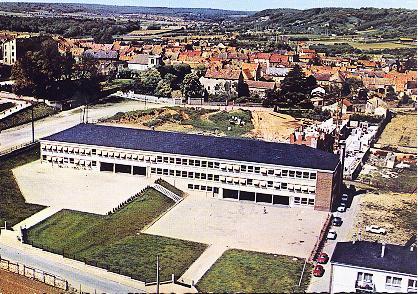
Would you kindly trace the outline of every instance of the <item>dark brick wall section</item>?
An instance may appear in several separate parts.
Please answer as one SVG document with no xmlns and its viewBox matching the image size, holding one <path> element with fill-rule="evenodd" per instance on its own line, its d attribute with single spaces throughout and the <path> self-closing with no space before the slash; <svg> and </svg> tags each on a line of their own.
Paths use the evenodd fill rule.
<svg viewBox="0 0 418 294">
<path fill-rule="evenodd" d="M 334 174 L 332 173 L 318 172 L 317 175 L 316 192 L 315 207 L 314 205 L 315 210 L 326 211 L 331 211 L 332 205 L 333 186 L 333 182 Z"/>
</svg>

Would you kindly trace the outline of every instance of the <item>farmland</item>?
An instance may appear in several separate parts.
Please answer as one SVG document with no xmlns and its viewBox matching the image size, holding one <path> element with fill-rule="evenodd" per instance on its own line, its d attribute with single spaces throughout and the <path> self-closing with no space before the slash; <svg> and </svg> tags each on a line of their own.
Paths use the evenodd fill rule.
<svg viewBox="0 0 418 294">
<path fill-rule="evenodd" d="M 11 273 L 6 271 L 0 270 L 0 293 L 9 294 L 34 293 L 39 293 L 58 294 L 63 292 L 63 291 L 45 284 L 38 281 L 35 281 L 17 274 Z"/>
</svg>

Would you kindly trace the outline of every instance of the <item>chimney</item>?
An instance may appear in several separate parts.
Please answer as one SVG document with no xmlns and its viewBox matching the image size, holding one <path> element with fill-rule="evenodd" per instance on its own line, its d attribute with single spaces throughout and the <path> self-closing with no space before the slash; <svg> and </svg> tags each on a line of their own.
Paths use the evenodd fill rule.
<svg viewBox="0 0 418 294">
<path fill-rule="evenodd" d="M 379 257 L 383 258 L 385 255 L 385 250 L 386 244 L 384 243 L 382 243 L 381 252 L 381 256 Z"/>
<path fill-rule="evenodd" d="M 410 247 L 410 251 L 413 252 L 414 251 L 414 247 L 416 246 L 412 245 Z"/>
</svg>

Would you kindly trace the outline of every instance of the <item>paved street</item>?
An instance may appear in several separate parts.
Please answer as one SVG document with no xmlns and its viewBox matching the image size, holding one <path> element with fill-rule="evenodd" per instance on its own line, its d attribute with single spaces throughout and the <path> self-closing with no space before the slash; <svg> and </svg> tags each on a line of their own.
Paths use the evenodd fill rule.
<svg viewBox="0 0 418 294">
<path fill-rule="evenodd" d="M 61 112 L 55 115 L 35 122 L 35 138 L 38 139 L 55 133 L 71 127 L 80 123 L 81 109 L 79 108 Z M 144 103 L 136 101 L 124 101 L 124 102 L 109 104 L 97 105 L 90 108 L 88 112 L 89 122 L 96 121 L 101 118 L 109 117 L 119 112 L 123 112 L 144 109 L 145 107 Z M 17 127 L 5 130 L 0 133 L 0 152 L 15 146 L 30 142 L 32 140 L 31 129 L 31 124 L 29 123 Z M 160 104 L 151 104 L 147 103 L 147 108 L 154 107 L 160 107 L 165 106 Z"/>
<path fill-rule="evenodd" d="M 331 228 L 337 232 L 337 240 L 328 240 L 325 245 L 323 252 L 328 253 L 330 260 L 335 247 L 337 242 L 345 242 L 353 240 L 352 231 L 353 224 L 355 216 L 357 212 L 358 206 L 359 201 L 362 194 L 359 194 L 354 197 L 347 211 L 343 213 L 335 212 L 333 214 L 342 218 L 343 223 L 340 227 L 336 227 L 332 226 Z M 312 293 L 329 292 L 330 274 L 330 268 L 331 270 L 330 261 L 324 265 L 325 272 L 322 277 L 316 277 L 312 276 L 311 282 L 308 288 L 307 292 Z"/>
<path fill-rule="evenodd" d="M 7 259 L 55 274 L 67 280 L 70 284 L 70 285 L 78 290 L 87 291 L 94 293 L 135 293 L 144 292 L 144 290 L 123 285 L 113 281 L 108 280 L 104 278 L 81 271 L 68 265 L 64 262 L 52 262 L 43 256 L 33 254 L 4 244 L 0 244 L 0 254 L 2 258 Z"/>
</svg>

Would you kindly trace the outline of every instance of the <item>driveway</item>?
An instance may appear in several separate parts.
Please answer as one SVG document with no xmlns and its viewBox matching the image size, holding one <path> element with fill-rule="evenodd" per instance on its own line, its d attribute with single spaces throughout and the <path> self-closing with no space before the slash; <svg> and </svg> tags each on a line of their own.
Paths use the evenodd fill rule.
<svg viewBox="0 0 418 294">
<path fill-rule="evenodd" d="M 315 211 L 311 208 L 291 208 L 266 206 L 267 213 L 264 213 L 262 205 L 222 200 L 206 197 L 201 193 L 192 193 L 144 232 L 151 234 L 158 235 L 239 249 L 278 254 L 307 258 L 310 254 L 318 237 L 320 231 L 327 216 L 326 212 Z"/>
<path fill-rule="evenodd" d="M 102 172 L 77 170 L 69 168 L 52 167 L 49 163 L 41 164 L 39 160 L 16 168 L 12 171 L 26 201 L 30 203 L 34 203 L 56 208 L 69 209 L 99 214 L 104 214 L 116 207 L 121 203 L 140 191 L 153 182 L 148 178 L 137 176 L 121 174 L 117 174 Z"/>
</svg>

